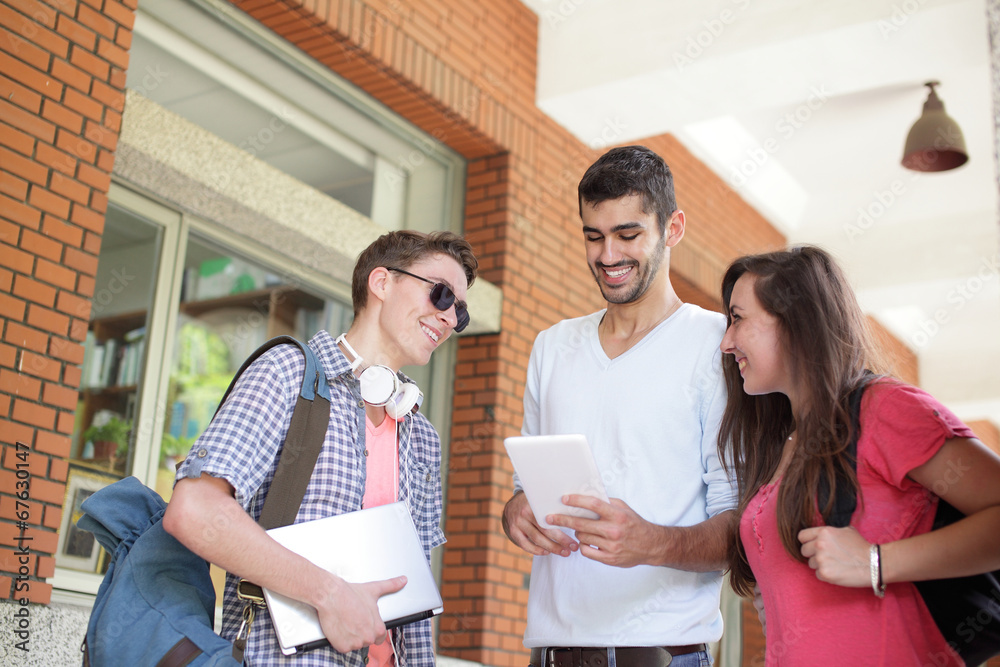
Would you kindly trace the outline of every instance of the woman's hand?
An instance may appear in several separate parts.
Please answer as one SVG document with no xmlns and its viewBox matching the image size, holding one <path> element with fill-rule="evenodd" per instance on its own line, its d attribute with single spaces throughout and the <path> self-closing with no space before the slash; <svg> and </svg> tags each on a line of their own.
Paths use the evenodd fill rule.
<svg viewBox="0 0 1000 667">
<path fill-rule="evenodd" d="M 870 559 L 870 544 L 852 527 L 838 528 L 824 526 L 804 529 L 797 535 L 802 545 L 801 552 L 808 561 L 808 565 L 816 571 L 817 578 L 821 581 L 847 587 L 862 587 L 871 586 Z"/>
</svg>

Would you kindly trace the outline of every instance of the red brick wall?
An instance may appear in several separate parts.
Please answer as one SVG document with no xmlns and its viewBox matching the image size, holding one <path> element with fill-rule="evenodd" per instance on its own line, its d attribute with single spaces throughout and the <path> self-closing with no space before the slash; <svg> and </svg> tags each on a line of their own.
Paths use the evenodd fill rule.
<svg viewBox="0 0 1000 667">
<path fill-rule="evenodd" d="M 875 340 L 883 356 L 883 362 L 886 366 L 889 373 L 910 384 L 919 385 L 919 365 L 916 353 L 894 336 L 880 323 L 873 318 L 869 317 L 868 322 Z"/>
<path fill-rule="evenodd" d="M 741 599 L 743 639 L 742 667 L 763 667 L 765 660 L 765 651 L 766 643 L 761 624 L 756 610 L 750 599 Z"/>
<path fill-rule="evenodd" d="M 40 580 L 51 576 L 64 496 L 70 440 L 85 337 L 113 161 L 120 126 L 135 0 L 57 0 L 46 4 L 35 0 L 6 0 L 0 7 L 0 254 L 0 520 L 0 597 L 48 602 L 52 586 Z M 31 555 L 26 571 L 14 553 L 22 533 Z M 16 522 L 25 508 L 29 514 L 23 531 Z M 16 503 L 15 492 L 24 492 L 26 507 Z M 17 481 L 28 481 L 28 489 L 16 487 Z M 27 589 L 17 577 L 28 574 Z"/>
<path fill-rule="evenodd" d="M 982 442 L 1000 455 L 1000 430 L 993 422 L 985 420 L 971 421 L 967 424 Z"/>
</svg>

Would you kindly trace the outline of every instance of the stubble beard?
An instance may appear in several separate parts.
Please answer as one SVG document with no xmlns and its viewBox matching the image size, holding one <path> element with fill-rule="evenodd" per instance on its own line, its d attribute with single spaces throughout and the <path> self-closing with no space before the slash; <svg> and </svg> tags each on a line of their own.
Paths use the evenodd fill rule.
<svg viewBox="0 0 1000 667">
<path fill-rule="evenodd" d="M 634 266 L 637 274 L 627 290 L 608 288 L 602 280 L 600 276 L 603 271 L 595 265 L 590 266 L 592 274 L 598 284 L 604 298 L 610 304 L 626 304 L 635 302 L 647 291 L 659 272 L 666 249 L 662 243 L 658 243 L 656 251 L 644 265 L 636 262 L 616 264 L 614 267 Z"/>
</svg>

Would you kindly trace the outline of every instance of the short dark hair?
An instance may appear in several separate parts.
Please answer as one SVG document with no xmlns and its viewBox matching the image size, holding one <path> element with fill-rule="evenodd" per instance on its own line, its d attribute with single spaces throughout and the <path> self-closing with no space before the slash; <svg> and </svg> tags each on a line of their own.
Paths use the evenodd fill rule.
<svg viewBox="0 0 1000 667">
<path fill-rule="evenodd" d="M 365 249 L 360 255 L 355 265 L 352 278 L 352 299 L 355 317 L 359 315 L 367 305 L 368 291 L 368 278 L 372 271 L 379 267 L 393 267 L 406 269 L 429 255 L 439 254 L 451 257 L 457 261 L 463 269 L 467 280 L 467 285 L 471 287 L 477 275 L 478 263 L 471 246 L 465 239 L 451 232 L 439 231 L 428 233 L 411 230 L 399 230 L 383 234 Z"/>
<path fill-rule="evenodd" d="M 593 206 L 608 200 L 616 200 L 626 196 L 641 195 L 644 213 L 655 213 L 661 235 L 665 234 L 668 219 L 677 209 L 672 173 L 669 167 L 659 155 L 644 146 L 635 145 L 612 148 L 588 168 L 581 180 L 578 189 L 578 203 L 581 217 L 584 202 Z"/>
</svg>

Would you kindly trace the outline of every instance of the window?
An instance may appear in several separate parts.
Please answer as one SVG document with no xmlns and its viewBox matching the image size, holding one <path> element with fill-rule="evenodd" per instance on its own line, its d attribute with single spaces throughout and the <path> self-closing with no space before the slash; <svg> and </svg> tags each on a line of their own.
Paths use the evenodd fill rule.
<svg viewBox="0 0 1000 667">
<path fill-rule="evenodd" d="M 111 203 L 108 212 L 85 351 L 73 442 L 63 537 L 57 556 L 57 566 L 96 573 L 107 567 L 91 535 L 74 531 L 80 502 L 103 485 L 134 474 L 168 498 L 173 482 L 172 461 L 185 455 L 196 437 L 204 430 L 236 370 L 254 349 L 271 337 L 286 334 L 306 340 L 321 328 L 338 332 L 350 324 L 351 305 L 258 260 L 251 259 L 197 231 L 182 232 L 191 226 L 178 215 L 160 216 L 167 224 L 158 224 L 120 203 Z M 159 208 L 132 193 L 116 188 L 123 198 L 143 208 Z M 170 307 L 155 315 L 157 294 L 171 302 Z"/>
<path fill-rule="evenodd" d="M 108 208 L 88 332 L 86 338 L 80 390 L 67 482 L 67 492 L 56 554 L 57 566 L 89 572 L 102 572 L 107 567 L 106 556 L 91 533 L 76 529 L 75 523 L 80 515 L 80 504 L 96 490 L 130 473 L 135 450 L 133 434 L 145 371 L 147 329 L 163 241 L 163 229 L 149 220 L 113 204 Z"/>
<path fill-rule="evenodd" d="M 338 332 L 350 324 L 352 313 L 350 305 L 327 297 L 270 268 L 193 232 L 189 237 L 183 253 L 180 301 L 172 331 L 172 349 L 167 350 L 168 364 L 164 422 L 159 452 L 160 462 L 157 475 L 157 491 L 166 498 L 170 496 L 177 459 L 186 456 L 193 442 L 206 428 L 236 371 L 250 354 L 271 337 L 289 335 L 305 341 L 322 328 Z"/>
<path fill-rule="evenodd" d="M 228 241 L 207 222 L 181 215 L 115 183 L 106 222 L 91 318 L 86 343 L 64 514 L 56 557 L 56 587 L 95 592 L 108 558 L 91 534 L 75 529 L 81 502 L 97 489 L 132 474 L 170 499 L 175 465 L 207 425 L 237 369 L 251 352 L 271 337 L 286 334 L 306 341 L 321 328 L 337 334 L 348 329 L 353 316 L 347 285 L 303 280 L 299 273 L 281 269 L 281 257 L 271 254 L 261 243 Z M 430 378 L 430 370 L 420 369 L 417 380 Z M 421 386 L 432 402 L 433 386 Z"/>
<path fill-rule="evenodd" d="M 127 83 L 130 92 L 117 153 L 88 336 L 53 587 L 61 591 L 96 593 L 106 558 L 92 539 L 74 529 L 80 503 L 97 488 L 131 474 L 168 497 L 173 484 L 172 464 L 204 429 L 233 375 L 247 355 L 266 339 L 285 332 L 305 341 L 321 328 L 336 336 L 351 324 L 350 271 L 356 254 L 379 229 L 460 229 L 464 164 L 460 157 L 354 90 L 239 12 L 211 11 L 212 0 L 162 0 L 138 10 Z M 456 346 L 449 340 L 425 367 L 403 369 L 424 391 L 423 411 L 437 427 L 446 449 Z"/>
<path fill-rule="evenodd" d="M 108 209 L 89 327 L 85 342 L 85 351 L 81 377 L 81 399 L 77 415 L 77 430 L 72 449 L 72 458 L 81 465 L 111 473 L 125 474 L 128 470 L 129 440 L 135 418 L 145 360 L 145 337 L 162 242 L 162 230 L 147 220 L 112 203 Z"/>
</svg>

